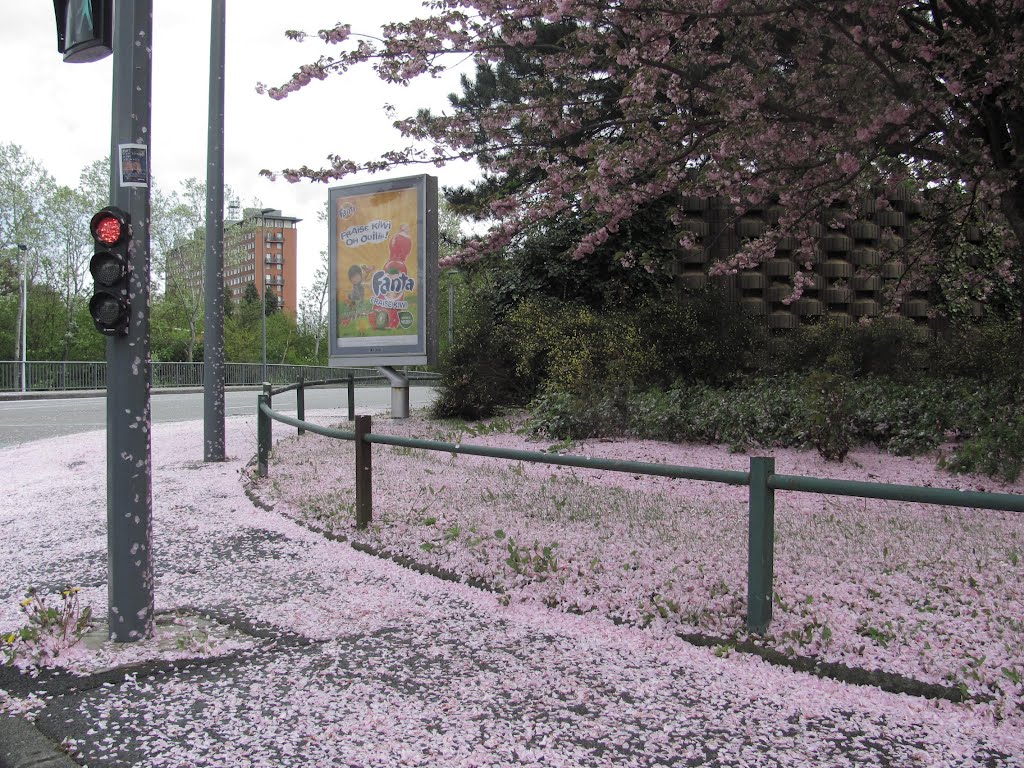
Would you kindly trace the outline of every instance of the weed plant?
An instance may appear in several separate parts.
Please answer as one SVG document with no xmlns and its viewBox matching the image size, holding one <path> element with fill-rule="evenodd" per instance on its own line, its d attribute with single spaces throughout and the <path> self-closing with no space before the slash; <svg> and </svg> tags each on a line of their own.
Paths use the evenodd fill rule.
<svg viewBox="0 0 1024 768">
<path fill-rule="evenodd" d="M 80 605 L 78 588 L 67 586 L 59 592 L 59 602 L 54 602 L 51 595 L 46 595 L 33 588 L 29 590 L 19 606 L 27 621 L 21 628 L 0 637 L 0 649 L 7 664 L 23 663 L 44 665 L 78 643 L 93 626 L 91 607 Z"/>
</svg>

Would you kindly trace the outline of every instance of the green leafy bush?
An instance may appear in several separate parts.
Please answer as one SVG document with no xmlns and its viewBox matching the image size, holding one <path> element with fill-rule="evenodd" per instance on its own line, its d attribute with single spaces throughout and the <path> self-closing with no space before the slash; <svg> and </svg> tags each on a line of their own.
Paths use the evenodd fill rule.
<svg viewBox="0 0 1024 768">
<path fill-rule="evenodd" d="M 774 339 L 772 357 L 766 361 L 765 370 L 776 373 L 823 370 L 855 377 L 867 375 L 885 376 L 894 380 L 914 380 L 929 363 L 929 349 L 921 340 L 919 329 L 910 321 L 897 317 L 883 317 L 865 325 L 846 326 L 832 320 L 806 324 Z"/>
<path fill-rule="evenodd" d="M 1024 381 L 1024 358 L 1019 320 L 990 316 L 983 322 L 957 325 L 926 342 L 922 326 L 900 317 L 882 318 L 850 328 L 826 319 L 771 338 L 759 319 L 745 316 L 734 301 L 717 289 L 681 294 L 631 288 L 633 299 L 592 305 L 547 291 L 513 291 L 487 271 L 475 274 L 467 308 L 460 318 L 456 344 L 445 357 L 435 416 L 475 419 L 490 416 L 502 407 L 532 403 L 532 429 L 558 439 L 627 435 L 664 440 L 726 444 L 736 449 L 779 446 L 818 449 L 824 457 L 840 461 L 853 446 L 873 445 L 896 455 L 920 455 L 956 439 L 964 442 L 948 462 L 949 468 L 1008 477 L 1020 472 L 1019 459 L 1023 454 L 1013 403 L 1024 403 L 1024 392 L 1014 390 L 1013 382 Z"/>
<path fill-rule="evenodd" d="M 601 384 L 630 389 L 646 388 L 654 384 L 667 386 L 676 380 L 714 382 L 725 382 L 735 378 L 749 367 L 756 350 L 762 347 L 764 336 L 756 321 L 744 315 L 739 307 L 719 292 L 711 290 L 689 294 L 684 299 L 647 298 L 625 309 L 598 311 L 539 295 L 524 301 L 508 314 L 518 374 L 542 381 L 563 391 L 582 392 Z"/>
<path fill-rule="evenodd" d="M 627 389 L 591 388 L 586 394 L 579 392 L 567 392 L 548 385 L 531 403 L 531 415 L 526 424 L 526 430 L 562 440 L 572 440 L 588 437 L 602 437 L 630 435 L 629 418 L 631 399 Z"/>
<path fill-rule="evenodd" d="M 454 344 L 446 350 L 441 361 L 441 377 L 436 398 L 432 407 L 432 415 L 436 418 L 455 418 L 473 420 L 491 417 L 503 408 L 526 404 L 538 386 L 536 380 L 517 374 L 515 359 L 512 354 L 508 327 L 494 313 L 485 291 L 478 290 L 470 295 L 460 317 L 460 323 Z"/>
<path fill-rule="evenodd" d="M 970 412 L 972 419 L 964 421 L 964 426 L 960 431 L 966 436 L 953 455 L 944 462 L 945 466 L 953 472 L 982 473 L 1011 482 L 1016 480 L 1024 469 L 1024 381 L 1015 376 L 991 383 L 985 390 L 989 396 L 975 403 Z"/>
<path fill-rule="evenodd" d="M 966 440 L 956 451 L 953 456 L 943 462 L 945 467 L 954 472 L 984 474 L 1011 482 L 1016 481 L 1024 468 L 1024 415 L 1019 413 L 1006 420 L 995 418 L 976 434 Z"/>
<path fill-rule="evenodd" d="M 978 323 L 958 325 L 950 330 L 946 338 L 934 341 L 930 352 L 933 370 L 944 374 L 986 381 L 1024 378 L 1024 337 L 1019 319 L 1003 320 L 990 318 Z"/>
<path fill-rule="evenodd" d="M 849 403 L 846 394 L 846 383 L 841 376 L 825 371 L 816 371 L 809 376 L 806 383 L 808 417 L 810 422 L 809 439 L 822 457 L 828 461 L 842 462 L 850 450 L 853 437 Z"/>
<path fill-rule="evenodd" d="M 797 374 L 751 379 L 724 388 L 704 383 L 679 383 L 668 390 L 608 391 L 595 385 L 585 395 L 547 387 L 531 404 L 533 430 L 558 439 L 619 435 L 676 442 L 724 444 L 738 450 L 759 447 L 817 448 L 826 459 L 839 460 L 855 445 L 873 445 L 896 455 L 919 455 L 935 450 L 953 436 L 963 436 L 967 439 L 946 465 L 955 471 L 980 472 L 1012 480 L 1019 474 L 1024 457 L 1024 418 L 1012 406 L 1006 383 L 982 383 L 966 378 L 923 379 L 917 386 L 880 377 L 847 378 L 825 370 L 806 375 Z"/>
</svg>

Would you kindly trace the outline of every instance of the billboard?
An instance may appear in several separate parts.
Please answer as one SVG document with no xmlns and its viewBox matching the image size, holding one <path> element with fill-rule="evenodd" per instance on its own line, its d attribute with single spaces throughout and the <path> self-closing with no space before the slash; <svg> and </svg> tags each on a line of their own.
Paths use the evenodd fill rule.
<svg viewBox="0 0 1024 768">
<path fill-rule="evenodd" d="M 330 188 L 328 203 L 329 233 L 330 365 L 336 367 L 352 365 L 406 365 L 429 364 L 436 361 L 437 343 L 436 337 L 438 264 L 437 245 L 437 178 L 422 175 L 410 177 Z"/>
</svg>

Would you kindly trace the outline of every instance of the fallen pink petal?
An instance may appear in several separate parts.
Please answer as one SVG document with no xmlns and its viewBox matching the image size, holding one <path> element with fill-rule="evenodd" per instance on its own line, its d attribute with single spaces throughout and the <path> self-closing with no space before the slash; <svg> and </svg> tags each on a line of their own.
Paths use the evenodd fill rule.
<svg viewBox="0 0 1024 768">
<path fill-rule="evenodd" d="M 374 446 L 374 521 L 366 532 L 354 529 L 353 444 L 277 426 L 268 478 L 254 479 L 255 426 L 250 416 L 227 419 L 229 462 L 202 463 L 202 423 L 156 424 L 152 435 L 157 638 L 134 644 L 79 644 L 57 658 L 60 669 L 6 670 L 0 707 L 34 719 L 35 727 L 89 766 L 582 766 L 1021 765 L 1021 521 L 1012 514 L 778 493 L 774 619 L 764 638 L 745 635 L 746 488 Z M 98 432 L 0 450 L 0 471 L 10 479 L 0 513 L 5 570 L 0 630 L 19 627 L 19 600 L 27 589 L 73 583 L 96 617 L 106 616 L 104 434 Z M 855 450 L 843 465 L 825 464 L 814 453 L 774 451 L 779 472 L 1021 493 L 1022 486 L 940 474 L 930 463 Z M 721 448 L 636 441 L 585 441 L 569 448 L 584 455 L 743 470 L 748 457 Z M 741 650 L 746 644 L 859 670 L 882 672 L 966 694 L 960 703 L 802 673 Z M 373 432 L 532 450 L 546 448 L 514 432 L 423 420 L 375 418 Z M 309 420 L 336 426 L 339 412 L 315 412 Z M 721 639 L 702 648 L 679 635 Z M 422 574 L 395 559 L 447 576 Z"/>
</svg>

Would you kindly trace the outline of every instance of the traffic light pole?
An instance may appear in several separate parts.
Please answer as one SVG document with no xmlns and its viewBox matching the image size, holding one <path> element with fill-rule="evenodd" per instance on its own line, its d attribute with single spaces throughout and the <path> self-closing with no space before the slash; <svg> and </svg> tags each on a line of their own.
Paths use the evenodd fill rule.
<svg viewBox="0 0 1024 768">
<path fill-rule="evenodd" d="M 111 203 L 129 213 L 132 224 L 130 302 L 131 312 L 127 334 L 107 337 L 107 513 L 108 535 L 108 625 L 110 639 L 125 643 L 152 637 L 154 627 L 150 386 L 150 332 L 149 321 L 150 271 L 149 229 L 150 211 L 149 163 L 151 91 L 152 0 L 120 0 L 115 4 L 111 149 Z"/>
</svg>

